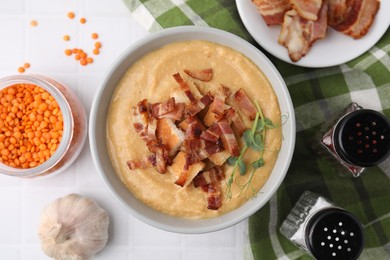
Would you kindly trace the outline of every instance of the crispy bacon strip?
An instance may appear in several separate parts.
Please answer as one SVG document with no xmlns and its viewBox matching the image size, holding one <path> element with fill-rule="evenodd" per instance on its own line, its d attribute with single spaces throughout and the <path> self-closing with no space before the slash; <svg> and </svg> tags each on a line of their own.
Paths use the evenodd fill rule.
<svg viewBox="0 0 390 260">
<path fill-rule="evenodd" d="M 225 111 L 227 120 L 233 124 L 239 136 L 242 136 L 243 133 L 247 128 L 239 115 L 233 107 L 231 107 L 226 110 Z"/>
<path fill-rule="evenodd" d="M 218 124 L 216 122 L 214 123 L 205 131 L 202 132 L 200 136 L 201 139 L 212 142 L 217 142 L 222 133 Z"/>
<path fill-rule="evenodd" d="M 221 186 L 220 182 L 216 182 L 218 183 L 208 185 L 207 196 L 207 200 L 208 204 L 207 208 L 211 210 L 218 210 L 222 205 Z"/>
<path fill-rule="evenodd" d="M 137 133 L 145 142 L 149 142 L 150 140 L 155 139 L 155 132 L 152 131 L 156 129 L 152 127 L 155 125 L 149 126 L 152 120 L 151 119 L 149 115 L 148 104 L 147 100 L 146 99 L 139 101 L 136 107 L 131 107 L 132 113 L 132 120 L 134 128 Z"/>
<path fill-rule="evenodd" d="M 282 24 L 283 22 L 284 13 L 291 9 L 291 5 L 289 1 L 290 0 L 252 0 L 252 1 L 256 6 L 263 19 L 268 26 Z"/>
<path fill-rule="evenodd" d="M 184 72 L 191 77 L 199 80 L 207 82 L 211 81 L 211 80 L 213 76 L 213 72 L 212 68 L 207 68 L 209 69 L 197 70 L 192 70 L 184 69 Z"/>
<path fill-rule="evenodd" d="M 295 10 L 288 11 L 285 15 L 284 23 L 283 23 L 281 32 L 278 39 L 279 44 L 285 46 L 288 50 L 289 55 L 291 60 L 295 62 L 307 54 L 311 47 L 313 43 L 320 39 L 324 38 L 327 32 L 327 13 L 328 7 L 327 2 L 328 1 L 324 0 L 322 7 L 320 11 L 319 16 L 317 21 L 312 21 L 304 19 L 299 16 Z"/>
<path fill-rule="evenodd" d="M 155 154 L 156 158 L 156 163 L 157 171 L 162 174 L 165 173 L 167 165 L 171 163 L 169 156 L 168 150 L 164 144 L 155 140 L 154 140 L 147 142 L 147 145 L 150 151 Z"/>
<path fill-rule="evenodd" d="M 185 104 L 183 103 L 177 103 L 176 102 L 175 107 L 172 111 L 160 116 L 159 118 L 168 118 L 172 119 L 176 121 L 178 121 L 182 119 L 185 108 Z"/>
<path fill-rule="evenodd" d="M 151 115 L 156 118 L 161 118 L 161 116 L 162 116 L 173 111 L 175 108 L 176 107 L 175 100 L 172 96 L 171 98 L 164 102 L 160 102 L 153 104 L 151 104 Z"/>
<path fill-rule="evenodd" d="M 191 115 L 190 117 L 187 117 L 178 125 L 181 130 L 186 131 L 188 127 L 190 122 L 192 119 Z M 206 127 L 200 119 L 196 116 L 194 116 L 198 122 L 197 121 L 198 125 L 198 127 L 202 130 L 200 131 L 205 131 L 206 129 Z"/>
<path fill-rule="evenodd" d="M 206 193 L 207 191 L 207 185 L 212 184 L 213 184 L 224 179 L 225 177 L 224 173 L 221 167 L 219 166 L 214 166 L 214 167 L 207 171 L 200 172 L 194 179 L 193 181 L 194 187 L 201 187 Z"/>
<path fill-rule="evenodd" d="M 318 18 L 318 14 L 320 9 L 322 5 L 322 0 L 290 0 L 291 3 L 293 7 L 299 15 L 301 17 L 308 20 L 316 21 Z"/>
<path fill-rule="evenodd" d="M 380 2 L 377 0 L 352 0 L 346 2 L 347 7 L 344 11 L 343 16 L 344 19 L 337 19 L 343 21 L 337 24 L 332 23 L 332 28 L 356 39 L 363 37 L 368 31 L 371 26 L 378 11 L 380 7 Z M 330 0 L 329 7 L 331 10 L 337 8 L 337 1 Z M 335 17 L 331 17 L 332 21 L 335 20 Z"/>
<path fill-rule="evenodd" d="M 188 158 L 187 159 L 186 165 L 188 166 L 198 162 L 205 159 L 212 154 L 220 152 L 224 150 L 224 147 L 222 142 L 218 140 L 216 141 L 218 142 L 212 142 L 206 141 L 202 139 L 196 138 L 192 138 L 194 139 L 188 139 L 185 141 L 183 146 Z"/>
<path fill-rule="evenodd" d="M 257 110 L 256 108 L 250 100 L 248 96 L 246 94 L 244 90 L 240 88 L 234 95 L 234 100 L 243 113 L 251 120 L 254 120 L 256 116 Z"/>
<path fill-rule="evenodd" d="M 132 170 L 137 169 L 142 169 L 154 167 L 156 166 L 156 155 L 154 154 L 152 154 L 140 160 L 128 160 L 127 163 L 128 167 Z"/>
<path fill-rule="evenodd" d="M 221 86 L 216 93 L 213 101 L 210 105 L 208 113 L 213 113 L 214 116 L 213 116 L 215 120 L 219 120 L 224 115 L 225 101 L 226 99 L 231 93 L 230 89 L 222 85 Z"/>
<path fill-rule="evenodd" d="M 197 104 L 198 102 L 194 95 L 190 89 L 186 81 L 184 81 L 184 80 L 179 73 L 177 73 L 173 75 L 174 78 L 179 85 L 181 89 L 182 89 L 189 100 L 190 100 L 191 104 Z"/>
<path fill-rule="evenodd" d="M 188 125 L 186 129 L 186 133 L 185 134 L 186 138 L 199 138 L 202 132 L 202 128 L 200 124 L 199 125 L 199 121 L 196 116 L 187 117 Z"/>
<path fill-rule="evenodd" d="M 186 109 L 185 114 L 188 116 L 194 116 L 201 111 L 213 101 L 213 97 L 210 92 L 209 92 L 205 94 L 197 103 L 189 105 Z"/>
<path fill-rule="evenodd" d="M 221 137 L 222 142 L 225 148 L 225 149 L 229 151 L 233 157 L 239 156 L 239 147 L 233 131 L 230 126 L 230 123 L 224 118 L 217 122 L 222 132 Z"/>
</svg>

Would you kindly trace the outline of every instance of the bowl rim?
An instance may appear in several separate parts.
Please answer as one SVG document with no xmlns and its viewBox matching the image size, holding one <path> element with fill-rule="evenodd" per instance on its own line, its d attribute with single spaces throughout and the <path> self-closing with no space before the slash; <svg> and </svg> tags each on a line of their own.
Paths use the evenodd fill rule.
<svg viewBox="0 0 390 260">
<path fill-rule="evenodd" d="M 292 159 L 293 153 L 295 146 L 295 136 L 296 130 L 294 108 L 286 84 L 277 69 L 265 55 L 258 49 L 248 42 L 236 35 L 216 28 L 195 26 L 179 26 L 152 33 L 140 39 L 130 46 L 113 62 L 105 76 L 104 80 L 95 94 L 90 111 L 89 130 L 89 138 L 92 157 L 94 164 L 97 169 L 100 176 L 110 192 L 130 214 L 143 222 L 152 226 L 166 231 L 191 234 L 212 232 L 226 228 L 236 224 L 246 219 L 266 204 L 275 193 L 281 184 L 286 174 Z M 145 54 L 160 48 L 169 43 L 187 40 L 197 40 L 195 39 L 212 41 L 229 47 L 243 54 L 248 57 L 243 51 L 253 54 L 264 63 L 266 67 L 260 68 L 267 77 L 271 84 L 270 76 L 279 86 L 277 95 L 280 106 L 282 96 L 283 98 L 283 105 L 289 113 L 289 117 L 286 123 L 282 127 L 284 142 L 283 140 L 281 151 L 284 148 L 286 156 L 281 163 L 278 176 L 271 174 L 264 186 L 268 184 L 273 175 L 274 184 L 267 194 L 261 196 L 261 200 L 257 202 L 257 197 L 251 199 L 237 209 L 218 217 L 206 219 L 197 219 L 195 220 L 170 216 L 159 212 L 153 209 L 156 216 L 146 216 L 128 204 L 114 187 L 111 181 L 104 170 L 104 166 L 100 160 L 100 153 L 97 146 L 100 145 L 96 134 L 96 130 L 105 132 L 105 124 L 102 130 L 97 129 L 97 119 L 102 117 L 98 110 L 101 108 L 100 102 L 104 95 L 104 91 L 107 85 L 120 67 L 130 57 L 136 53 L 140 56 L 138 51 L 146 46 L 147 50 Z M 115 84 L 117 84 L 120 79 L 129 67 L 126 67 L 120 77 Z M 237 214 L 237 210 L 245 208 L 243 213 Z M 291 130 L 284 134 L 285 125 Z M 241 47 L 239 49 L 231 46 L 234 44 Z M 184 225 L 177 225 L 179 219 Z M 251 56 L 250 60 L 256 64 L 256 62 Z M 279 155 L 275 165 L 279 162 L 280 154 Z M 130 196 L 133 196 L 130 191 L 127 190 Z M 104 106 L 109 108 L 109 103 Z M 222 42 L 227 39 L 229 42 Z M 190 226 L 185 226 L 186 222 Z"/>
</svg>

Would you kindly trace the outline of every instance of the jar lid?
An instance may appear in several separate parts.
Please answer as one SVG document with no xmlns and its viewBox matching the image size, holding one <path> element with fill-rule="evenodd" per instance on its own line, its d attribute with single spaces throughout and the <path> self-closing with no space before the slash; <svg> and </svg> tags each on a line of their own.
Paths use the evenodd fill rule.
<svg viewBox="0 0 390 260">
<path fill-rule="evenodd" d="M 315 214 L 308 223 L 306 230 L 306 241 L 307 247 L 314 257 L 319 260 L 325 259 L 328 260 L 335 260 L 339 259 L 346 260 L 350 260 L 357 259 L 361 254 L 364 244 L 364 235 L 361 222 L 354 216 L 350 213 L 344 210 L 337 208 L 332 208 L 328 209 L 325 209 Z"/>
<path fill-rule="evenodd" d="M 348 114 L 339 121 L 334 132 L 334 143 L 335 149 L 339 156 L 348 163 L 364 167 L 377 165 L 384 160 L 390 155 L 390 122 L 384 115 L 376 111 L 367 109 L 361 109 Z"/>
</svg>

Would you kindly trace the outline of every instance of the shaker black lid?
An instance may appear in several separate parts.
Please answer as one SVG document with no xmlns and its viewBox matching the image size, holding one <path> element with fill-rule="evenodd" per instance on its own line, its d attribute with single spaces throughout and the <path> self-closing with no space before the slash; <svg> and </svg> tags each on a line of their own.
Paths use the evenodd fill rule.
<svg viewBox="0 0 390 260">
<path fill-rule="evenodd" d="M 321 260 L 336 260 L 340 259 L 345 260 L 350 260 L 357 259 L 360 255 L 364 246 L 364 235 L 362 226 L 359 220 L 350 213 L 344 210 L 336 208 L 329 209 L 325 209 L 315 214 L 308 223 L 306 230 L 306 243 L 309 250 L 316 259 Z"/>
<path fill-rule="evenodd" d="M 337 125 L 334 132 L 334 141 L 335 149 L 341 158 L 348 162 L 348 163 L 364 167 L 376 165 L 380 163 L 390 155 L 390 122 L 384 115 L 376 111 L 367 109 L 360 110 L 357 110 L 343 117 Z"/>
</svg>

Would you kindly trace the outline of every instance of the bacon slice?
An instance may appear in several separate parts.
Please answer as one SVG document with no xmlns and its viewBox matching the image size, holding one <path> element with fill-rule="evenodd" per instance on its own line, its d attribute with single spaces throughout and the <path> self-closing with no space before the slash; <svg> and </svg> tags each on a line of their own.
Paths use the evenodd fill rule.
<svg viewBox="0 0 390 260">
<path fill-rule="evenodd" d="M 222 205 L 221 186 L 220 182 L 217 183 L 208 185 L 207 196 L 207 200 L 208 204 L 207 208 L 211 210 L 218 210 Z"/>
<path fill-rule="evenodd" d="M 355 1 L 356 0 L 328 0 L 328 25 L 332 27 L 340 24 L 345 21 L 348 15 L 348 13 L 351 9 L 351 7 Z"/>
<path fill-rule="evenodd" d="M 234 95 L 234 100 L 237 105 L 244 114 L 245 115 L 251 120 L 254 120 L 256 116 L 257 110 L 256 108 L 250 100 L 243 89 L 239 89 Z"/>
<path fill-rule="evenodd" d="M 281 32 L 278 39 L 279 44 L 284 45 L 288 50 L 289 55 L 291 60 L 295 62 L 300 59 L 308 53 L 313 43 L 320 39 L 325 37 L 327 30 L 327 12 L 328 6 L 325 0 L 320 11 L 318 21 L 313 21 L 307 20 L 300 17 L 295 10 L 288 11 L 285 15 L 284 23 L 283 23 Z"/>
<path fill-rule="evenodd" d="M 230 126 L 230 124 L 226 119 L 222 119 L 217 122 L 222 132 L 221 137 L 222 142 L 226 150 L 228 150 L 234 157 L 239 156 L 239 147 L 233 131 Z"/>
<path fill-rule="evenodd" d="M 207 171 L 200 172 L 193 180 L 194 187 L 199 187 L 203 189 L 206 192 L 208 188 L 207 185 L 212 184 L 213 184 L 224 179 L 225 177 L 224 173 L 221 167 L 219 166 L 214 166 L 214 167 Z"/>
<path fill-rule="evenodd" d="M 211 81 L 211 80 L 213 76 L 213 72 L 212 68 L 207 68 L 209 69 L 197 70 L 192 70 L 184 69 L 184 72 L 191 77 L 199 80 L 207 82 Z"/>
<path fill-rule="evenodd" d="M 175 109 L 175 99 L 172 97 L 167 100 L 168 101 L 156 103 L 151 105 L 151 115 L 156 118 L 159 118 L 164 115 L 171 112 Z"/>
<path fill-rule="evenodd" d="M 216 122 L 210 126 L 207 130 L 202 132 L 200 136 L 201 139 L 212 142 L 217 142 L 222 133 L 220 128 L 218 124 Z"/>
<path fill-rule="evenodd" d="M 301 17 L 308 20 L 316 21 L 318 18 L 318 14 L 321 8 L 322 4 L 322 0 L 290 0 L 291 3 L 293 7 L 299 15 Z"/>
<path fill-rule="evenodd" d="M 148 103 L 146 99 L 144 99 L 138 103 L 136 107 L 132 107 L 132 120 L 133 126 L 137 134 L 146 142 L 148 142 L 153 139 L 154 134 L 153 133 L 153 124 L 150 128 L 149 125 L 151 120 L 150 119 L 148 107 Z"/>
<path fill-rule="evenodd" d="M 252 1 L 256 6 L 263 19 L 268 26 L 282 24 L 285 12 L 286 12 L 291 9 L 291 5 L 289 1 L 290 0 L 252 0 Z"/>
<path fill-rule="evenodd" d="M 186 109 L 185 114 L 188 116 L 194 116 L 201 111 L 213 101 L 213 97 L 210 92 L 208 92 L 198 101 L 200 102 L 190 104 Z"/>
<path fill-rule="evenodd" d="M 147 145 L 150 151 L 155 154 L 156 158 L 156 163 L 157 171 L 162 174 L 165 173 L 167 165 L 171 164 L 170 163 L 170 160 L 168 150 L 166 146 L 160 142 L 156 141 L 157 140 L 152 140 L 147 143 Z"/>
<path fill-rule="evenodd" d="M 186 119 L 188 123 L 185 134 L 186 138 L 199 138 L 202 132 L 202 127 L 197 118 L 198 117 L 192 116 Z"/>
<path fill-rule="evenodd" d="M 156 155 L 154 154 L 152 154 L 140 160 L 128 160 L 127 163 L 128 167 L 132 170 L 137 169 L 142 169 L 154 167 L 156 166 Z"/>
<path fill-rule="evenodd" d="M 247 128 L 239 115 L 233 107 L 231 107 L 226 110 L 225 111 L 226 117 L 228 121 L 232 123 L 236 130 L 238 135 L 241 136 L 242 136 L 243 133 Z"/>
<path fill-rule="evenodd" d="M 179 73 L 177 73 L 173 75 L 173 76 L 175 80 L 179 85 L 181 89 L 182 89 L 187 97 L 191 103 L 192 104 L 197 104 L 198 102 L 198 101 L 195 97 L 191 90 L 186 81 L 184 81 L 184 80 Z"/>
<path fill-rule="evenodd" d="M 332 17 L 332 28 L 356 39 L 358 39 L 366 35 L 371 26 L 378 11 L 380 7 L 380 2 L 377 0 L 352 0 L 346 2 L 346 7 L 343 8 L 343 19 L 336 17 Z M 338 1 L 330 0 L 329 6 L 330 10 L 337 9 Z M 343 20 L 336 25 L 334 20 Z"/>
<path fill-rule="evenodd" d="M 168 118 L 177 121 L 181 120 L 183 118 L 183 114 L 185 109 L 185 104 L 183 103 L 177 103 L 176 102 L 175 107 L 172 111 L 160 116 L 159 118 Z"/>
</svg>

